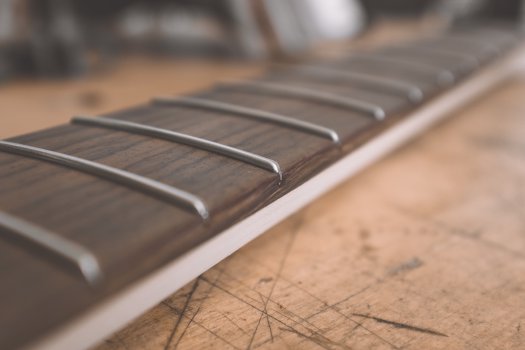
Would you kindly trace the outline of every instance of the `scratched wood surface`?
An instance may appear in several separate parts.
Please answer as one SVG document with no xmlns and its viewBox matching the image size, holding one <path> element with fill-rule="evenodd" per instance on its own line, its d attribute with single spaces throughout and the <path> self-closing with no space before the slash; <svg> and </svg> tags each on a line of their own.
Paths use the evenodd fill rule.
<svg viewBox="0 0 525 350">
<path fill-rule="evenodd" d="M 525 105 L 522 99 L 525 93 L 525 79 L 518 79 L 497 89 L 442 124 L 296 214 L 196 279 L 101 345 L 98 350 L 129 349 L 284 349 L 522 349 L 525 345 L 525 279 Z"/>
</svg>

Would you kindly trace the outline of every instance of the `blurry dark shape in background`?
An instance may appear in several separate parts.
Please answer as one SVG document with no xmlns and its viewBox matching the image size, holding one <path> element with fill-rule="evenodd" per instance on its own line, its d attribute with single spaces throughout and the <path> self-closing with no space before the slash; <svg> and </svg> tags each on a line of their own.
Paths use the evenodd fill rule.
<svg viewBox="0 0 525 350">
<path fill-rule="evenodd" d="M 372 19 L 377 17 L 392 16 L 401 17 L 419 15 L 430 12 L 436 12 L 443 16 L 449 17 L 457 21 L 466 20 L 481 20 L 485 19 L 492 20 L 517 21 L 522 17 L 523 0 L 390 0 L 386 1 L 382 0 L 362 0 L 362 4 L 368 15 Z"/>
<path fill-rule="evenodd" d="M 4 67 L 4 78 L 13 75 L 66 75 L 77 74 L 86 70 L 87 52 L 82 39 L 78 22 L 68 1 L 30 1 L 0 0 L 0 59 Z"/>
<path fill-rule="evenodd" d="M 430 13 L 439 15 L 451 23 L 485 19 L 521 21 L 523 0 L 322 0 L 70 0 L 0 0 L 0 80 L 22 76 L 64 77 L 78 75 L 127 54 L 137 52 L 156 55 L 189 56 L 215 56 L 260 59 L 280 55 L 294 55 L 302 53 L 323 42 L 350 38 L 360 32 L 373 20 L 390 16 L 419 16 Z"/>
<path fill-rule="evenodd" d="M 371 19 L 387 16 L 408 16 L 421 15 L 430 9 L 438 1 L 432 0 L 390 0 L 386 1 L 382 0 L 363 0 L 362 3 L 364 8 Z"/>
</svg>

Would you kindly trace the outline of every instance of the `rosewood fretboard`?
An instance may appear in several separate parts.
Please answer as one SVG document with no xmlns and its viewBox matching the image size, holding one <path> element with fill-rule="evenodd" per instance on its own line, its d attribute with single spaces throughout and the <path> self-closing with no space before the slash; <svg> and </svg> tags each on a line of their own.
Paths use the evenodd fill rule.
<svg viewBox="0 0 525 350">
<path fill-rule="evenodd" d="M 471 29 L 380 50 L 356 53 L 335 61 L 317 62 L 290 67 L 278 67 L 257 80 L 221 83 L 211 90 L 183 98 L 157 97 L 147 104 L 95 118 L 78 116 L 69 124 L 0 142 L 0 343 L 0 348 L 5 349 L 26 345 L 46 335 L 144 276 L 150 274 L 172 260 L 294 189 L 327 167 L 402 120 L 405 116 L 479 71 L 518 44 L 518 37 L 513 31 L 498 29 Z"/>
</svg>

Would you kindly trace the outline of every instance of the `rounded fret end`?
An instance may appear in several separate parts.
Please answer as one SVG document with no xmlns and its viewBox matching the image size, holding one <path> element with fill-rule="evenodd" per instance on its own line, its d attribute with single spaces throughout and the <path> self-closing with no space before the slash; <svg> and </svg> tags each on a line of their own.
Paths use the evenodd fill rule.
<svg viewBox="0 0 525 350">
<path fill-rule="evenodd" d="M 206 206 L 202 201 L 198 200 L 199 201 L 194 201 L 193 206 L 198 215 L 202 218 L 203 221 L 207 221 L 210 217 L 210 215 L 209 211 Z"/>
<path fill-rule="evenodd" d="M 280 186 L 283 181 L 283 174 L 279 164 L 275 161 L 271 161 L 272 169 L 273 172 L 277 174 L 279 180 L 279 184 Z"/>
<path fill-rule="evenodd" d="M 375 110 L 374 108 L 373 114 L 374 118 L 381 121 L 382 119 L 383 121 L 386 117 L 386 112 L 381 108 L 376 108 Z"/>
<path fill-rule="evenodd" d="M 341 145 L 342 142 L 340 137 L 338 133 L 336 131 L 330 130 L 329 132 L 329 136 L 333 143 L 338 144 L 336 145 Z"/>
<path fill-rule="evenodd" d="M 424 97 L 424 95 L 420 88 L 414 88 L 409 91 L 408 96 L 409 100 L 414 103 L 418 103 L 422 101 Z"/>
<path fill-rule="evenodd" d="M 79 258 L 78 263 L 78 267 L 84 278 L 91 287 L 96 287 L 102 283 L 103 279 L 103 275 L 100 268 L 98 261 L 92 254 L 85 254 Z"/>
<path fill-rule="evenodd" d="M 437 84 L 443 87 L 448 87 L 454 84 L 456 79 L 453 73 L 447 70 L 439 73 L 437 77 Z"/>
</svg>

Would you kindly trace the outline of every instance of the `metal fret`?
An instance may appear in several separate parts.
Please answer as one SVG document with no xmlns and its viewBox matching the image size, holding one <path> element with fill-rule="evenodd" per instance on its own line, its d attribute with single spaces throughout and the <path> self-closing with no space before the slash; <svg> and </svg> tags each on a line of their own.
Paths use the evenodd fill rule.
<svg viewBox="0 0 525 350">
<path fill-rule="evenodd" d="M 233 114 L 276 124 L 303 132 L 319 136 L 330 140 L 335 143 L 340 143 L 340 138 L 338 134 L 335 130 L 315 124 L 290 117 L 262 110 L 211 100 L 198 98 L 186 97 L 157 97 L 151 101 L 156 104 L 161 104 L 181 106 L 193 108 L 198 108 Z"/>
<path fill-rule="evenodd" d="M 145 193 L 148 195 L 158 198 L 196 213 L 204 220 L 210 216 L 207 208 L 203 201 L 198 197 L 192 194 L 177 188 L 162 183 L 155 180 L 102 164 L 80 158 L 36 147 L 5 141 L 0 141 L 0 151 L 16 154 L 22 156 L 46 161 L 87 173 Z"/>
<path fill-rule="evenodd" d="M 373 87 L 383 91 L 398 94 L 405 96 L 411 101 L 416 103 L 421 101 L 424 96 L 423 91 L 416 85 L 399 80 L 377 76 L 372 74 L 344 71 L 338 69 L 301 65 L 303 66 L 294 67 L 293 69 L 307 74 L 329 80 L 343 80 Z"/>
<path fill-rule="evenodd" d="M 71 123 L 106 128 L 148 136 L 186 145 L 228 157 L 250 164 L 277 174 L 281 183 L 283 176 L 279 164 L 273 160 L 259 155 L 226 145 L 182 133 L 137 123 L 110 118 L 98 118 L 77 116 L 72 118 Z"/>
<path fill-rule="evenodd" d="M 458 38 L 462 40 L 469 41 L 473 41 L 481 43 L 490 43 L 490 45 L 496 48 L 500 54 L 507 50 L 511 49 L 518 41 L 517 37 L 509 36 L 502 33 L 498 33 L 490 31 L 484 31 L 482 32 L 460 32 L 454 33 L 454 38 Z"/>
<path fill-rule="evenodd" d="M 308 100 L 358 112 L 367 114 L 377 120 L 383 120 L 386 116 L 386 112 L 380 106 L 367 102 L 351 98 L 302 87 L 274 83 L 247 81 L 236 81 L 234 82 L 223 82 L 218 85 L 219 88 L 227 90 L 239 90 L 242 92 L 250 92 L 275 95 L 283 97 L 287 97 L 304 100 Z"/>
<path fill-rule="evenodd" d="M 451 44 L 455 46 L 460 47 L 476 46 L 480 48 L 490 56 L 496 56 L 501 54 L 501 49 L 498 47 L 484 40 L 480 40 L 479 38 L 471 37 L 466 37 L 459 35 L 454 36 L 441 38 L 437 39 L 436 43 L 441 43 L 444 45 Z"/>
<path fill-rule="evenodd" d="M 101 282 L 103 276 L 97 259 L 89 250 L 78 244 L 17 217 L 11 215 L 4 212 L 0 211 L 0 228 L 6 231 L 17 239 L 21 239 L 68 263 L 81 273 L 86 282 L 93 286 Z"/>
<path fill-rule="evenodd" d="M 460 59 L 467 61 L 469 60 L 473 63 L 468 63 L 474 68 L 474 64 L 479 65 L 497 56 L 499 51 L 492 48 L 489 48 L 485 45 L 478 45 L 479 43 L 467 40 L 464 41 L 457 38 L 455 42 L 452 38 L 441 39 L 439 38 L 432 41 L 419 42 L 416 47 L 433 52 L 442 52 L 447 54 L 452 53 Z"/>
<path fill-rule="evenodd" d="M 455 60 L 460 60 L 465 70 L 473 70 L 480 66 L 479 59 L 472 55 L 458 52 L 454 50 L 442 48 L 422 46 L 413 46 L 407 46 L 394 48 L 394 50 L 399 50 L 402 52 L 411 53 L 415 53 L 424 54 L 430 56 L 439 56 L 450 59 Z"/>
<path fill-rule="evenodd" d="M 456 80 L 455 74 L 451 71 L 435 65 L 415 60 L 406 59 L 402 59 L 390 56 L 386 56 L 381 54 L 367 53 L 351 53 L 348 58 L 350 61 L 355 60 L 359 60 L 365 62 L 371 61 L 380 64 L 391 65 L 410 70 L 421 73 L 435 76 L 437 84 L 444 87 L 452 85 Z"/>
<path fill-rule="evenodd" d="M 517 34 L 515 31 L 509 32 L 505 30 L 500 30 L 492 28 L 478 28 L 475 30 L 471 30 L 460 32 L 459 35 L 463 35 L 469 37 L 477 37 L 482 36 L 484 39 L 489 40 L 493 43 L 497 42 L 499 43 L 503 43 L 504 46 L 508 48 L 518 43 L 520 39 L 520 35 L 515 35 Z"/>
</svg>

